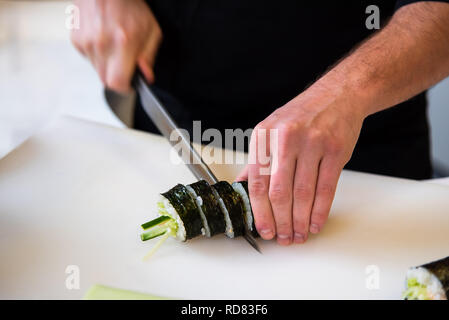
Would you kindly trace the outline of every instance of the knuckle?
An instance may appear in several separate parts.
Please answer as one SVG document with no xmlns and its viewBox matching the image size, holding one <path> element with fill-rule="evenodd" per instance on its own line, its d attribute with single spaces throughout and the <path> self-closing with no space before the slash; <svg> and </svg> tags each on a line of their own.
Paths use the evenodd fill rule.
<svg viewBox="0 0 449 320">
<path fill-rule="evenodd" d="M 126 46 L 130 43 L 132 39 L 132 35 L 130 31 L 122 27 L 118 27 L 115 33 L 115 40 L 118 44 L 122 46 Z"/>
<path fill-rule="evenodd" d="M 280 131 L 288 134 L 297 130 L 299 126 L 297 123 L 290 121 L 286 122 L 284 122 L 280 123 L 277 127 Z"/>
<path fill-rule="evenodd" d="M 269 196 L 270 202 L 277 204 L 280 204 L 285 203 L 291 200 L 288 192 L 286 188 L 281 185 L 273 185 L 275 186 L 271 186 L 269 192 Z"/>
<path fill-rule="evenodd" d="M 258 132 L 259 131 L 267 130 L 268 128 L 268 124 L 264 122 L 259 122 L 261 123 L 258 123 L 254 129 L 254 131 Z"/>
<path fill-rule="evenodd" d="M 265 195 L 268 191 L 268 187 L 267 183 L 261 180 L 257 180 L 249 183 L 249 190 L 251 195 L 257 197 L 259 197 Z"/>
<path fill-rule="evenodd" d="M 106 50 L 107 45 L 107 41 L 103 38 L 97 38 L 95 42 L 95 49 L 100 53 L 104 53 Z"/>
<path fill-rule="evenodd" d="M 300 127 L 299 124 L 292 122 L 283 122 L 277 126 L 278 134 L 281 139 L 289 140 L 296 135 L 296 134 L 299 130 Z"/>
<path fill-rule="evenodd" d="M 280 123 L 275 126 L 274 130 L 276 135 L 269 140 L 273 148 L 275 147 L 281 156 L 291 153 L 291 147 L 297 143 L 298 133 L 299 133 L 298 129 L 298 125 L 294 123 Z M 271 136 L 271 131 L 270 134 Z"/>
<path fill-rule="evenodd" d="M 293 195 L 295 199 L 309 199 L 313 197 L 314 193 L 313 187 L 307 184 L 301 183 L 296 185 L 295 184 L 293 191 Z"/>
<path fill-rule="evenodd" d="M 328 196 L 334 195 L 333 194 L 334 192 L 336 187 L 333 184 L 329 183 L 323 183 L 319 185 L 318 185 L 317 189 L 317 193 L 322 194 Z"/>
<path fill-rule="evenodd" d="M 104 31 L 102 27 L 99 27 L 99 28 L 95 33 L 93 42 L 95 46 L 96 49 L 100 51 L 104 51 L 105 50 L 108 43 L 108 41 L 109 35 Z"/>
<path fill-rule="evenodd" d="M 327 152 L 332 155 L 340 155 L 344 149 L 344 145 L 342 142 L 335 138 L 332 138 L 327 140 L 326 147 Z"/>
<path fill-rule="evenodd" d="M 95 44 L 95 40 L 94 36 L 90 35 L 91 36 L 83 36 L 83 37 L 80 41 L 80 46 L 87 51 L 89 51 L 93 49 Z"/>
<path fill-rule="evenodd" d="M 289 233 L 293 230 L 292 229 L 290 222 L 281 220 L 283 221 L 276 222 L 276 226 L 277 232 L 288 233 Z"/>
<path fill-rule="evenodd" d="M 320 142 L 323 140 L 323 136 L 324 136 L 323 132 L 319 129 L 314 128 L 309 130 L 306 136 L 306 140 L 311 144 L 315 144 Z"/>
</svg>

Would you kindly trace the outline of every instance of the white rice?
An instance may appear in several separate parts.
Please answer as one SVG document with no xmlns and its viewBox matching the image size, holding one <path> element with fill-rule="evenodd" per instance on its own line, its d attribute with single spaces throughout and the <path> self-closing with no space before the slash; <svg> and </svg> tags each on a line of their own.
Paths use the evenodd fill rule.
<svg viewBox="0 0 449 320">
<path fill-rule="evenodd" d="M 226 225 L 226 230 L 225 232 L 227 237 L 232 238 L 234 238 L 234 234 L 233 229 L 232 222 L 230 218 L 229 213 L 224 203 L 224 202 L 214 187 L 212 185 L 212 190 L 214 195 L 218 201 L 218 203 L 224 216 Z"/>
<path fill-rule="evenodd" d="M 176 235 L 176 239 L 180 241 L 186 241 L 186 232 L 185 227 L 182 220 L 179 216 L 175 209 L 167 198 L 161 195 L 160 198 L 159 202 L 163 204 L 164 210 L 167 212 L 158 212 L 162 215 L 166 215 L 167 214 L 171 216 L 176 222 L 178 226 Z"/>
<path fill-rule="evenodd" d="M 210 228 L 209 228 L 207 219 L 202 209 L 203 201 L 201 197 L 197 195 L 195 191 L 191 186 L 187 185 L 185 186 L 188 192 L 190 196 L 195 202 L 196 203 L 200 213 L 201 218 L 203 223 L 202 234 L 206 236 L 207 237 L 211 237 Z"/>
<path fill-rule="evenodd" d="M 426 286 L 427 291 L 430 297 L 435 300 L 447 300 L 446 295 L 441 283 L 438 278 L 425 268 L 423 267 L 418 267 L 416 268 L 412 268 L 407 271 L 406 280 L 413 278 L 415 278 L 419 284 Z"/>
<path fill-rule="evenodd" d="M 243 201 L 244 205 L 245 213 L 245 220 L 247 228 L 249 231 L 253 231 L 253 217 L 250 202 L 250 200 L 246 191 L 242 184 L 238 182 L 231 184 L 234 189 L 240 196 Z"/>
</svg>

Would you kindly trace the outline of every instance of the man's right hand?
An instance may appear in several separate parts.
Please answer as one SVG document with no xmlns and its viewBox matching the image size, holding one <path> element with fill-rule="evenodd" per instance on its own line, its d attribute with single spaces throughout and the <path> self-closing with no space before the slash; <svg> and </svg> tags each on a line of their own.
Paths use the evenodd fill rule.
<svg viewBox="0 0 449 320">
<path fill-rule="evenodd" d="M 145 76 L 148 82 L 152 83 L 154 79 L 153 67 L 158 48 L 162 38 L 161 29 L 152 12 L 144 0 L 75 0 L 75 4 L 80 10 L 80 28 L 72 30 L 71 39 L 76 48 L 89 59 L 97 71 L 102 81 L 106 87 L 118 92 L 125 93 L 130 91 L 130 83 L 137 65 Z"/>
</svg>

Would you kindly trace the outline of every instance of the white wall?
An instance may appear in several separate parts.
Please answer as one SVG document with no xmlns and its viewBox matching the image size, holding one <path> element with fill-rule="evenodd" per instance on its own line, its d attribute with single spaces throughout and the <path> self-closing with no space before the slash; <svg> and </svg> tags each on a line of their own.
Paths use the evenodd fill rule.
<svg viewBox="0 0 449 320">
<path fill-rule="evenodd" d="M 107 106 L 103 97 L 103 86 L 89 63 L 78 54 L 69 41 L 69 31 L 65 26 L 66 15 L 65 10 L 69 2 L 11 1 L 0 0 L 0 159 L 24 141 L 57 115 L 61 114 L 75 116 L 116 126 L 122 126 Z"/>
</svg>

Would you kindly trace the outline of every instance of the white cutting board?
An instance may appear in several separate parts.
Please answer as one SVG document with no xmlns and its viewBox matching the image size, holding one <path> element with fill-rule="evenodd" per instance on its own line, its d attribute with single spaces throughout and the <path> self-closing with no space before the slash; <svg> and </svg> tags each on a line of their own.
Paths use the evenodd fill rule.
<svg viewBox="0 0 449 320">
<path fill-rule="evenodd" d="M 311 237 L 307 244 L 282 247 L 273 242 L 259 241 L 264 255 L 257 254 L 243 239 L 230 240 L 222 236 L 180 243 L 170 238 L 148 262 L 140 261 L 155 242 L 142 243 L 139 238 L 139 225 L 155 216 L 155 205 L 158 195 L 178 183 L 190 183 L 195 180 L 184 166 L 170 164 L 168 144 L 160 137 L 130 130 L 112 128 L 69 118 L 61 118 L 0 161 L 0 299 L 21 298 L 81 298 L 90 286 L 97 283 L 120 288 L 179 298 L 235 298 L 297 299 L 302 298 L 369 298 L 400 299 L 406 268 L 449 255 L 449 187 L 345 171 L 342 176 L 329 221 L 320 235 Z M 65 270 L 71 264 L 80 268 L 80 289 L 67 289 Z M 231 180 L 242 166 L 213 167 L 220 178 Z M 380 286 L 376 289 L 376 269 Z"/>
</svg>

